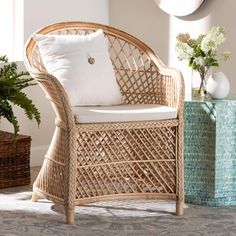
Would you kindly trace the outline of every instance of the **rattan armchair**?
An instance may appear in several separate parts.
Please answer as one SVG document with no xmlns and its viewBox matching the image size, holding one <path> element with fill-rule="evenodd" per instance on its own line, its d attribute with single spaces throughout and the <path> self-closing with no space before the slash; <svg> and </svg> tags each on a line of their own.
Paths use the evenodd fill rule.
<svg viewBox="0 0 236 236">
<path fill-rule="evenodd" d="M 54 135 L 40 172 L 33 186 L 33 193 L 32 200 L 36 201 L 41 198 L 49 199 L 56 203 L 64 206 L 65 210 L 66 222 L 70 224 L 74 224 L 74 206 L 103 200 L 124 199 L 168 199 L 176 200 L 176 215 L 182 215 L 184 202 L 183 177 L 183 110 L 184 88 L 182 76 L 178 70 L 166 67 L 148 46 L 136 38 L 120 30 L 100 24 L 77 22 L 66 22 L 50 25 L 38 31 L 37 34 L 86 34 L 101 28 L 108 40 L 110 56 L 121 92 L 126 104 L 159 104 L 176 108 L 177 112 L 177 119 L 128 122 L 95 123 L 83 124 L 77 123 L 67 95 L 60 82 L 47 72 L 41 60 L 37 46 L 33 38 L 29 38 L 25 48 L 25 64 L 30 73 L 43 89 L 51 103 L 56 115 L 56 126 Z"/>
</svg>

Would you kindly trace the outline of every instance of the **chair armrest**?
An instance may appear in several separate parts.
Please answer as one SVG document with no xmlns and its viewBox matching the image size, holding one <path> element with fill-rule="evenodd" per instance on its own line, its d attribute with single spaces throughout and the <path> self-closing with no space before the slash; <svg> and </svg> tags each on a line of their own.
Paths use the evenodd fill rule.
<svg viewBox="0 0 236 236">
<path fill-rule="evenodd" d="M 153 55 L 151 57 L 153 61 L 153 62 L 157 68 L 159 75 L 160 73 L 160 79 L 159 77 L 156 79 L 160 80 L 156 83 L 160 83 L 159 86 L 161 88 L 161 92 L 160 97 L 160 104 L 161 104 L 173 107 L 177 109 L 178 115 L 179 116 L 183 117 L 185 90 L 184 81 L 181 73 L 179 70 L 165 66 L 158 57 L 157 57 Z"/>
<path fill-rule="evenodd" d="M 74 116 L 69 99 L 65 90 L 57 78 L 50 74 L 45 71 L 41 72 L 37 71 L 33 71 L 29 70 L 30 75 L 38 82 L 40 86 L 44 91 L 46 95 L 46 98 L 49 99 L 56 114 L 57 123 L 58 122 L 68 130 L 75 128 L 75 123 Z"/>
<path fill-rule="evenodd" d="M 165 95 L 166 103 L 167 105 L 173 107 L 177 109 L 178 113 L 180 112 L 183 113 L 184 105 L 185 90 L 184 81 L 181 73 L 179 70 L 172 68 L 164 67 L 160 69 L 159 72 L 161 75 L 163 82 L 166 92 L 165 90 L 166 97 Z"/>
</svg>

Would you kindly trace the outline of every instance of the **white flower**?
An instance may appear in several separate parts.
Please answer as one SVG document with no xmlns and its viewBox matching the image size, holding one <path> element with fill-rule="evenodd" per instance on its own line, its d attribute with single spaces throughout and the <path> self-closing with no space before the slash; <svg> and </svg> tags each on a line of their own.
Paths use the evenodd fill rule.
<svg viewBox="0 0 236 236">
<path fill-rule="evenodd" d="M 187 60 L 191 58 L 192 56 L 193 58 L 194 53 L 194 49 L 190 47 L 187 43 L 183 43 L 179 42 L 178 44 L 177 42 L 176 48 L 177 56 L 179 60 Z"/>
<path fill-rule="evenodd" d="M 228 60 L 231 54 L 229 51 L 226 51 L 221 54 L 221 59 L 225 61 Z"/>
<path fill-rule="evenodd" d="M 203 57 L 198 57 L 194 58 L 194 63 L 195 61 L 196 65 L 203 66 L 205 66 L 205 62 L 206 63 Z"/>
<path fill-rule="evenodd" d="M 208 36 L 204 37 L 201 43 L 201 48 L 204 53 L 208 53 L 211 49 L 214 53 L 217 49 L 217 45 L 215 41 L 210 38 L 210 36 L 206 35 Z"/>
<path fill-rule="evenodd" d="M 190 38 L 190 37 L 189 33 L 184 33 L 186 34 L 179 33 L 181 34 L 178 34 L 176 38 L 179 42 L 186 43 L 187 43 Z"/>
<path fill-rule="evenodd" d="M 217 44 L 218 45 L 222 44 L 225 40 L 225 31 L 223 27 L 215 27 L 213 26 L 209 33 L 209 35 L 211 35 L 213 39 Z"/>
<path fill-rule="evenodd" d="M 201 49 L 206 53 L 208 53 L 211 49 L 211 51 L 216 52 L 217 50 L 218 45 L 222 44 L 225 40 L 225 33 L 224 28 L 220 27 L 212 27 L 212 29 L 206 35 L 202 40 L 201 45 Z"/>
</svg>

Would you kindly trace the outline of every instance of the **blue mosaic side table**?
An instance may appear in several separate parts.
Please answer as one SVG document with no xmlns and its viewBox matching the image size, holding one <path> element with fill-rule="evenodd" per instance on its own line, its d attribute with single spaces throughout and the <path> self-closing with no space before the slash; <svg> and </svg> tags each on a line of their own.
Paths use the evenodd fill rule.
<svg viewBox="0 0 236 236">
<path fill-rule="evenodd" d="M 211 100 L 209 99 L 204 101 L 198 100 L 185 101 L 185 107 L 184 150 L 185 172 L 185 201 L 190 203 L 214 206 L 236 205 L 236 99 L 216 100 Z"/>
</svg>

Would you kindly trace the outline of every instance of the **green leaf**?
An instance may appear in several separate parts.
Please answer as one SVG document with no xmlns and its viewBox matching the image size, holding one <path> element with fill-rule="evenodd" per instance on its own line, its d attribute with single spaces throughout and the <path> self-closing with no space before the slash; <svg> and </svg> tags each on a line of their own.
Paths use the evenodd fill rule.
<svg viewBox="0 0 236 236">
<path fill-rule="evenodd" d="M 206 62 L 206 66 L 208 67 L 212 66 L 217 67 L 219 66 L 219 64 L 217 60 L 217 59 L 210 57 L 211 58 L 207 58 Z"/>
<path fill-rule="evenodd" d="M 39 126 L 41 119 L 40 121 L 40 116 L 39 112 L 35 106 L 29 98 L 27 98 L 26 94 L 22 92 L 18 91 L 15 94 L 9 97 L 9 101 L 10 101 L 14 104 L 19 106 L 24 110 L 26 115 L 30 120 L 35 119 Z"/>
<path fill-rule="evenodd" d="M 12 107 L 8 101 L 6 100 L 4 100 L 0 99 L 0 118 L 1 116 L 5 118 L 13 125 L 14 129 L 14 134 L 16 135 L 19 131 L 19 125 L 17 120 L 13 112 Z"/>
<path fill-rule="evenodd" d="M 17 64 L 14 62 L 9 62 L 7 56 L 0 56 L 0 62 L 4 63 L 0 69 L 0 117 L 4 117 L 13 125 L 15 134 L 19 133 L 19 125 L 16 116 L 15 117 L 12 107 L 12 103 L 20 107 L 24 110 L 26 115 L 30 120 L 35 119 L 39 126 L 41 120 L 39 111 L 33 103 L 22 90 L 27 87 L 36 85 L 36 83 L 33 83 L 33 78 L 29 77 L 29 73 L 24 71 L 18 72 L 17 69 Z"/>
</svg>

